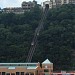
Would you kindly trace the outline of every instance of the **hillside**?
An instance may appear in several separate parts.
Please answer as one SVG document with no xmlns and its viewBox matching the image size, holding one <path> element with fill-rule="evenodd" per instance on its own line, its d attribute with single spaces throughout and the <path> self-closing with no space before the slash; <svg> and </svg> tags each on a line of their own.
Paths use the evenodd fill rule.
<svg viewBox="0 0 75 75">
<path fill-rule="evenodd" d="M 75 5 L 63 5 L 59 8 L 57 8 L 49 10 L 47 17 L 47 18 L 44 24 L 44 28 L 40 33 L 39 37 L 38 38 L 38 45 L 36 49 L 35 53 L 32 60 L 33 62 L 36 61 L 42 62 L 43 61 L 47 58 L 52 62 L 54 63 L 54 70 L 66 69 L 70 70 L 74 69 L 75 63 L 74 63 L 75 61 L 74 56 L 75 56 L 74 52 L 75 48 L 74 43 L 75 45 Z M 0 62 L 25 62 L 26 57 L 27 59 L 27 54 L 30 48 L 31 43 L 34 33 L 35 30 L 38 25 L 41 18 L 42 12 L 38 7 L 35 7 L 35 8 L 28 12 L 26 12 L 23 14 L 19 15 L 12 13 L 4 14 L 6 13 L 0 13 Z"/>
<path fill-rule="evenodd" d="M 44 29 L 41 33 L 38 39 L 38 48 L 34 55 L 34 58 L 33 56 L 34 61 L 38 61 L 39 60 L 41 62 L 47 58 L 52 62 L 54 63 L 54 69 L 57 70 L 64 69 L 68 70 L 66 69 L 70 70 L 74 69 L 75 63 L 74 64 L 75 60 L 75 45 L 74 47 L 75 41 L 75 5 L 64 5 L 59 8 L 50 10 L 47 16 L 47 20 L 46 20 L 44 25 Z"/>
<path fill-rule="evenodd" d="M 33 9 L 30 10 L 32 11 L 26 12 L 23 14 L 6 13 L 0 13 L 0 62 L 25 62 L 25 60 L 27 57 L 28 52 L 30 48 L 31 43 L 34 33 L 36 27 L 37 27 L 41 17 L 41 10 L 37 7 L 36 7 Z"/>
</svg>

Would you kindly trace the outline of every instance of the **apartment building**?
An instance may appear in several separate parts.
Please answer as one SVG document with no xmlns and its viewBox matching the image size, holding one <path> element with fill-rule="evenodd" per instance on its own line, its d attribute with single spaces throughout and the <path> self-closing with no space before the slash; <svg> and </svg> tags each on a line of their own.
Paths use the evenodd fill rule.
<svg viewBox="0 0 75 75">
<path fill-rule="evenodd" d="M 27 1 L 22 2 L 22 5 L 21 5 L 24 10 L 30 9 L 34 7 L 37 3 L 35 0 L 32 1 L 34 2 L 28 1 L 30 2 L 25 2 Z"/>
<path fill-rule="evenodd" d="M 9 7 L 11 8 L 4 8 L 2 9 L 3 13 L 12 13 L 19 14 L 23 14 L 24 12 L 24 10 L 20 7 L 15 7 L 17 8 L 13 7 L 14 8 Z"/>
<path fill-rule="evenodd" d="M 35 5 L 39 5 L 36 3 L 38 2 L 34 0 L 31 2 L 30 0 L 29 2 L 23 1 L 21 5 L 21 7 L 16 7 L 8 8 L 4 8 L 0 11 L 3 11 L 3 13 L 10 13 L 11 12 L 17 14 L 22 14 L 26 11 L 30 11 L 31 8 L 35 7 Z M 43 4 L 43 9 L 48 8 L 46 9 L 50 8 L 48 9 L 59 7 L 64 4 L 75 4 L 75 0 L 46 0 L 48 1 L 44 1 Z M 41 8 L 40 4 L 39 7 Z"/>
<path fill-rule="evenodd" d="M 64 4 L 75 4 L 75 0 L 48 0 L 44 2 L 43 3 L 43 9 L 48 8 L 50 9 L 53 8 L 59 7 Z"/>
<path fill-rule="evenodd" d="M 21 5 L 21 7 L 14 7 L 4 8 L 2 9 L 3 13 L 12 13 L 10 12 L 17 14 L 22 14 L 26 11 L 30 11 L 31 8 L 36 7 L 34 6 L 38 3 L 34 0 L 31 2 L 30 0 L 29 2 L 23 1 Z"/>
<path fill-rule="evenodd" d="M 61 4 L 75 4 L 75 0 L 61 0 Z"/>
</svg>

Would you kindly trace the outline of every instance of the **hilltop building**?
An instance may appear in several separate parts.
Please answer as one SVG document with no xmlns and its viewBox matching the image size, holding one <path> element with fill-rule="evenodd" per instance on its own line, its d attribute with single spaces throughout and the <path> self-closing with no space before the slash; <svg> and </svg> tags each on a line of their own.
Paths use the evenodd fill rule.
<svg viewBox="0 0 75 75">
<path fill-rule="evenodd" d="M 61 3 L 62 4 L 75 4 L 75 0 L 62 0 Z"/>
<path fill-rule="evenodd" d="M 4 13 L 12 13 L 10 12 L 17 14 L 22 14 L 26 11 L 30 11 L 31 8 L 35 7 L 35 5 L 37 5 L 41 8 L 46 9 L 44 8 L 49 9 L 47 8 L 51 9 L 54 8 L 59 7 L 64 4 L 75 4 L 75 0 L 48 0 L 43 2 L 43 7 L 40 5 L 36 3 L 38 2 L 34 0 L 31 2 L 30 0 L 29 2 L 23 1 L 21 5 L 21 7 L 16 7 L 4 8 L 1 10 L 0 8 L 0 12 L 1 11 Z"/>
<path fill-rule="evenodd" d="M 4 13 L 12 13 L 19 14 L 23 14 L 24 12 L 24 10 L 20 7 L 15 7 L 17 8 L 14 7 L 12 8 L 3 8 L 2 11 Z"/>
<path fill-rule="evenodd" d="M 64 4 L 75 4 L 75 0 L 48 0 L 50 1 L 46 0 L 48 1 L 43 2 L 43 9 L 48 8 L 50 9 L 53 8 L 59 7 Z"/>
<path fill-rule="evenodd" d="M 34 0 L 31 2 L 32 1 L 26 2 L 27 1 L 22 2 L 21 7 L 16 7 L 4 8 L 2 9 L 3 13 L 12 13 L 10 12 L 17 14 L 22 14 L 26 11 L 30 11 L 31 8 L 35 7 L 36 4 L 37 6 L 37 2 Z"/>
<path fill-rule="evenodd" d="M 23 3 L 22 1 L 22 9 L 25 10 L 29 10 L 34 7 L 36 7 L 34 6 L 38 3 L 34 0 L 32 1 L 34 2 L 29 1 L 29 2 L 24 1 Z"/>
<path fill-rule="evenodd" d="M 0 63 L 0 75 L 52 75 L 53 73 L 53 63 L 52 63 L 47 59 L 42 63 L 42 67 L 41 67 L 39 62 L 35 63 Z"/>
</svg>

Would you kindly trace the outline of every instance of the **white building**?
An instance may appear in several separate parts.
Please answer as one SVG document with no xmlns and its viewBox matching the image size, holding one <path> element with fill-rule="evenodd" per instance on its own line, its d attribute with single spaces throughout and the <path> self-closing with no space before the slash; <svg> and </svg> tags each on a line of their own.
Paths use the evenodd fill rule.
<svg viewBox="0 0 75 75">
<path fill-rule="evenodd" d="M 43 9 L 47 8 L 51 9 L 49 8 L 52 8 L 52 2 L 48 1 L 44 1 L 46 2 L 43 2 Z"/>
<path fill-rule="evenodd" d="M 62 4 L 75 4 L 75 0 L 61 0 Z"/>
<path fill-rule="evenodd" d="M 3 13 L 12 13 L 10 12 L 17 14 L 22 14 L 26 11 L 30 11 L 31 8 L 35 7 L 36 4 L 37 6 L 37 1 L 33 0 L 32 3 L 30 0 L 29 2 L 23 1 L 21 5 L 21 7 L 14 7 L 4 8 L 2 9 Z"/>
<path fill-rule="evenodd" d="M 47 8 L 51 9 L 52 8 L 58 7 L 64 4 L 75 4 L 75 0 L 48 0 L 44 2 L 43 3 L 43 9 Z"/>
</svg>

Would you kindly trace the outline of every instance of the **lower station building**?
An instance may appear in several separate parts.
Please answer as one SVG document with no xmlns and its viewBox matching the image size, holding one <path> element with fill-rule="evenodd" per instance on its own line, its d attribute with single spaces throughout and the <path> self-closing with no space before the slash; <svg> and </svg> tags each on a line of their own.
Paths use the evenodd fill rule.
<svg viewBox="0 0 75 75">
<path fill-rule="evenodd" d="M 53 63 L 51 63 L 47 58 L 42 64 L 42 65 L 41 67 L 39 62 L 35 63 L 0 63 L 0 75 L 52 75 L 53 73 Z"/>
</svg>

